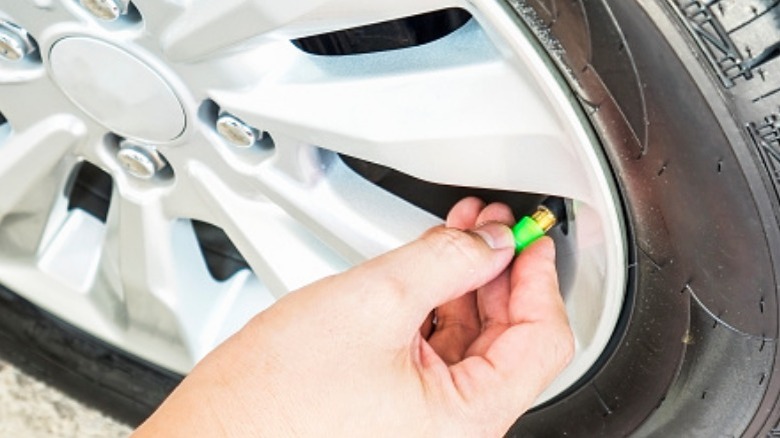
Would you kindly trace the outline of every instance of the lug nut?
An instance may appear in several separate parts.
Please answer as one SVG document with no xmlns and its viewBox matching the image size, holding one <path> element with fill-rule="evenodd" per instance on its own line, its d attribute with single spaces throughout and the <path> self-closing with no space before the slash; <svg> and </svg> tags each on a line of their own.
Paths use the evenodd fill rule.
<svg viewBox="0 0 780 438">
<path fill-rule="evenodd" d="M 114 21 L 126 12 L 130 0 L 80 0 L 81 5 L 96 17 L 102 20 L 109 21 Z"/>
<path fill-rule="evenodd" d="M 263 135 L 256 130 L 232 115 L 225 114 L 220 116 L 217 122 L 217 130 L 223 138 L 235 146 L 242 148 L 248 148 L 255 144 Z"/>
<path fill-rule="evenodd" d="M 117 155 L 118 160 L 128 173 L 137 178 L 144 180 L 152 179 L 158 172 L 165 168 L 168 164 L 159 152 L 152 146 L 139 145 L 127 142 L 123 142 Z"/>
<path fill-rule="evenodd" d="M 0 19 L 0 57 L 9 61 L 18 61 L 34 50 L 34 45 L 27 32 L 23 29 L 12 23 Z"/>
</svg>

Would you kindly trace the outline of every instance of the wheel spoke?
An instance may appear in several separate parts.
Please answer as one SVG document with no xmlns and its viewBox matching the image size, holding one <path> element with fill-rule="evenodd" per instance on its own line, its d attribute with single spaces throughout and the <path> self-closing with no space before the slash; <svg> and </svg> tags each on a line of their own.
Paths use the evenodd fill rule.
<svg viewBox="0 0 780 438">
<path fill-rule="evenodd" d="M 0 219 L 4 216 L 28 196 L 32 189 L 46 184 L 53 174 L 53 169 L 61 163 L 70 151 L 84 138 L 85 132 L 83 124 L 76 118 L 69 116 L 54 116 L 43 120 L 25 131 L 12 134 L 8 142 L 0 146 L 0 187 L 7 188 L 0 198 Z"/>
<path fill-rule="evenodd" d="M 68 12 L 65 6 L 54 2 L 20 1 L 3 2 L 2 12 L 18 25 L 24 28 L 33 35 L 40 35 L 45 33 L 46 29 L 55 24 L 75 20 L 75 17 Z"/>
<path fill-rule="evenodd" d="M 302 142 L 391 167 L 425 180 L 439 183 L 544 193 L 585 200 L 590 192 L 576 147 L 569 145 L 556 115 L 526 72 L 520 72 L 495 50 L 477 24 L 473 22 L 448 37 L 428 45 L 393 52 L 345 57 L 317 57 L 301 54 L 277 76 L 284 80 L 263 82 L 247 93 L 215 92 L 212 97 L 225 109 L 260 129 L 297 139 Z"/>
<path fill-rule="evenodd" d="M 103 303 L 112 301 L 112 297 L 104 296 L 106 290 L 116 290 L 123 305 L 120 310 L 109 306 L 103 312 L 124 313 L 121 329 L 131 337 L 140 333 L 151 334 L 157 342 L 151 345 L 147 341 L 137 353 L 143 357 L 162 358 L 171 369 L 185 372 L 226 336 L 222 327 L 236 324 L 228 318 L 248 279 L 248 274 L 240 272 L 226 282 L 217 282 L 209 274 L 192 227 L 188 221 L 171 219 L 163 210 L 164 201 L 159 198 L 138 200 L 115 193 L 107 222 L 107 233 L 99 280 L 93 291 L 97 301 Z M 256 287 L 253 296 L 243 300 L 255 306 L 246 312 L 259 311 L 270 303 L 267 293 Z"/>
<path fill-rule="evenodd" d="M 0 215 L 0 252 L 21 258 L 42 256 L 54 239 L 60 232 L 67 219 L 67 204 L 66 189 L 78 162 L 76 157 L 68 156 L 51 168 L 49 174 L 42 178 L 14 205 L 7 212 L 4 217 Z"/>
<path fill-rule="evenodd" d="M 462 0 L 376 0 L 368 3 L 362 0 L 315 0 L 293 1 L 237 0 L 200 0 L 190 3 L 172 23 L 163 36 L 163 46 L 167 55 L 176 60 L 195 59 L 248 40 L 256 36 L 273 34 L 274 38 L 289 39 L 354 27 L 452 7 L 466 7 L 466 2 Z"/>
<path fill-rule="evenodd" d="M 319 148 L 292 138 L 276 135 L 274 138 L 275 150 L 272 160 L 272 165 L 275 171 L 283 173 L 302 184 L 313 186 L 320 182 L 322 178 L 327 176 L 323 170 L 327 168 L 335 156 L 332 152 Z"/>
<path fill-rule="evenodd" d="M 381 189 L 357 175 L 335 156 L 327 171 L 327 178 L 320 178 L 316 185 L 307 185 L 288 177 L 284 171 L 279 171 L 272 165 L 265 168 L 257 176 L 262 181 L 264 194 L 301 223 L 305 224 L 324 242 L 352 263 L 359 263 L 395 248 L 410 241 L 441 221 L 428 213 Z"/>
<path fill-rule="evenodd" d="M 180 300 L 177 273 L 177 255 L 173 245 L 173 221 L 164 214 L 160 199 L 155 197 L 142 200 L 130 199 L 121 195 L 115 190 L 107 220 L 107 252 L 104 256 L 104 272 L 113 268 L 114 272 L 106 276 L 118 279 L 119 287 L 125 307 L 128 325 L 134 329 L 155 334 L 156 338 L 166 339 L 174 343 L 183 338 L 174 310 Z"/>
<path fill-rule="evenodd" d="M 66 97 L 60 92 L 49 78 L 43 75 L 43 70 L 27 70 L 23 69 L 18 71 L 0 68 L 0 111 L 10 124 L 14 131 L 18 133 L 29 132 L 31 136 L 40 136 L 53 129 L 76 132 L 80 135 L 86 135 L 86 123 L 76 115 Z M 31 96 L 46 96 L 45 100 L 31 98 Z M 47 150 L 47 144 L 42 144 L 43 151 Z"/>
<path fill-rule="evenodd" d="M 277 298 L 290 291 L 320 278 L 340 271 L 346 268 L 347 264 L 322 243 L 304 227 L 276 206 L 270 203 L 246 198 L 237 195 L 207 168 L 201 165 L 192 165 L 190 171 L 195 189 L 205 204 L 204 208 L 211 212 L 213 222 L 221 226 L 260 279 Z"/>
</svg>

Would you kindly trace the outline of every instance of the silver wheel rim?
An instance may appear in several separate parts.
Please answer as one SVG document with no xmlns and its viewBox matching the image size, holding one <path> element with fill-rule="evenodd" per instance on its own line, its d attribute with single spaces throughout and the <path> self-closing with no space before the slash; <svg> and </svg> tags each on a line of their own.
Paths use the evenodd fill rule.
<svg viewBox="0 0 780 438">
<path fill-rule="evenodd" d="M 7 120 L 0 132 L 0 282 L 55 315 L 121 349 L 181 374 L 249 319 L 287 292 L 410 241 L 440 219 L 360 178 L 338 156 L 342 154 L 390 167 L 429 182 L 553 195 L 573 199 L 574 217 L 568 235 L 556 232 L 562 287 L 577 343 L 575 360 L 538 401 L 547 400 L 574 384 L 596 363 L 614 332 L 625 295 L 625 236 L 613 185 L 595 138 L 570 92 L 506 6 L 489 0 L 382 0 L 369 9 L 357 0 L 310 0 L 302 2 L 216 1 L 178 2 L 134 0 L 138 20 L 103 21 L 76 1 L 2 2 L 0 16 L 35 38 L 36 47 L 21 59 L 0 60 L 0 110 Z M 292 39 L 446 8 L 464 8 L 475 18 L 447 36 L 427 44 L 399 50 L 338 57 L 310 56 L 289 43 Z M 221 227 L 252 267 L 218 282 L 208 274 L 190 223 L 192 219 Z M 75 167 L 86 161 L 112 175 L 113 194 L 105 223 L 77 209 L 69 210 L 66 197 Z M 222 113 L 217 121 L 203 116 L 204 102 L 214 102 Z"/>
</svg>

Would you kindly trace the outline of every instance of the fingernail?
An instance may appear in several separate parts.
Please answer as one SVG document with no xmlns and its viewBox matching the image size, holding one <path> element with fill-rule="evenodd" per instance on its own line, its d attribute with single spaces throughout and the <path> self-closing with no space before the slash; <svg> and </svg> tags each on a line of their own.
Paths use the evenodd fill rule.
<svg viewBox="0 0 780 438">
<path fill-rule="evenodd" d="M 499 223 L 487 223 L 472 231 L 484 240 L 491 249 L 499 250 L 509 248 L 514 248 L 515 244 L 513 235 L 510 229 L 506 226 Z"/>
</svg>

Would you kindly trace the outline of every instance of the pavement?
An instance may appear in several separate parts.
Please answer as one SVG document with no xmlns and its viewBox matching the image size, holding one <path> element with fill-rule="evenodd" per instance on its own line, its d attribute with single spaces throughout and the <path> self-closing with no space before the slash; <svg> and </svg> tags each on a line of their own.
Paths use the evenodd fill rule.
<svg viewBox="0 0 780 438">
<path fill-rule="evenodd" d="M 127 437 L 132 429 L 105 416 L 98 411 L 87 407 L 55 389 L 44 384 L 0 359 L 0 437 L 47 438 L 67 438 L 71 437 L 88 438 L 96 438 Z"/>
</svg>

